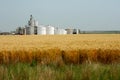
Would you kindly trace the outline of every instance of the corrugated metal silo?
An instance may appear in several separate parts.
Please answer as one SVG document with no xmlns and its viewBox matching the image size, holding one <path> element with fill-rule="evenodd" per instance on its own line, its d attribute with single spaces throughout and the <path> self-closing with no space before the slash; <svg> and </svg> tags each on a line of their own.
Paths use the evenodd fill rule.
<svg viewBox="0 0 120 80">
<path fill-rule="evenodd" d="M 54 34 L 61 34 L 61 30 L 57 28 L 56 27 Z"/>
<path fill-rule="evenodd" d="M 54 29 L 55 31 L 54 27 L 50 26 L 47 26 L 46 29 L 46 34 L 50 35 L 54 35 Z"/>
<path fill-rule="evenodd" d="M 67 34 L 73 34 L 73 29 L 65 29 L 67 32 Z"/>
<path fill-rule="evenodd" d="M 38 34 L 42 35 L 46 35 L 46 27 L 45 27 L 41 25 L 42 26 L 38 26 L 37 29 L 37 34 L 40 35 Z"/>
<path fill-rule="evenodd" d="M 67 31 L 63 29 L 55 29 L 55 34 L 67 34 Z"/>
<path fill-rule="evenodd" d="M 67 31 L 64 29 L 62 29 L 62 34 L 67 34 Z"/>
</svg>

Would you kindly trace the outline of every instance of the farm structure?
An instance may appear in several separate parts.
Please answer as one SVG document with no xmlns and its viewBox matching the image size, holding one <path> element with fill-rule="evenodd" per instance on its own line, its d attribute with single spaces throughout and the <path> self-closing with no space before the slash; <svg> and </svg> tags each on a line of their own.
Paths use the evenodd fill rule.
<svg viewBox="0 0 120 80">
<path fill-rule="evenodd" d="M 30 15 L 30 20 L 28 21 L 28 25 L 27 25 L 24 27 L 18 27 L 16 30 L 16 34 L 21 35 L 57 35 L 70 34 L 79 34 L 79 31 L 81 30 L 77 29 L 63 29 L 57 28 L 53 26 L 49 25 L 39 25 L 38 21 L 34 19 L 32 15 Z"/>
</svg>

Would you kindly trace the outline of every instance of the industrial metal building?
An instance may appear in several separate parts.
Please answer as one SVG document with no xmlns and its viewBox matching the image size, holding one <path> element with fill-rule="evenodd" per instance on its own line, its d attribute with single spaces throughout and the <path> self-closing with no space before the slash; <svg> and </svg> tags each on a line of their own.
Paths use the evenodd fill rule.
<svg viewBox="0 0 120 80">
<path fill-rule="evenodd" d="M 68 34 L 79 34 L 79 31 L 76 29 L 62 29 L 56 28 L 50 25 L 45 26 L 43 25 L 39 25 L 38 21 L 34 20 L 33 16 L 31 14 L 30 16 L 30 20 L 28 21 L 28 25 L 27 25 L 24 27 L 18 27 L 16 30 L 16 34 L 25 35 L 55 35 Z"/>
</svg>

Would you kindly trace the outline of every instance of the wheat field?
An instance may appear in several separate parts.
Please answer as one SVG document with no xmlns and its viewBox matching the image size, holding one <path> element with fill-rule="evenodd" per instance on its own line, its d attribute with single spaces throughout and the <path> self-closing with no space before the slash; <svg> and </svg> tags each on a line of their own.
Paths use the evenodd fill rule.
<svg viewBox="0 0 120 80">
<path fill-rule="evenodd" d="M 77 35 L 18 35 L 0 36 L 0 80 L 120 80 L 120 34 L 81 34 Z"/>
<path fill-rule="evenodd" d="M 37 35 L 26 35 L 18 36 L 20 35 L 16 36 L 0 36 L 0 50 L 10 50 L 15 49 L 19 50 L 24 49 L 31 49 L 35 48 L 42 49 L 47 49 L 56 48 L 56 47 L 64 50 L 71 49 L 100 49 L 98 48 L 103 49 L 120 49 L 120 35 L 118 34 L 82 34 L 78 35 L 45 35 L 41 36 Z"/>
<path fill-rule="evenodd" d="M 4 36 L 0 36 L 0 63 L 9 63 L 26 62 L 30 62 L 30 63 L 35 60 L 36 61 L 39 63 L 44 64 L 52 63 L 56 63 L 61 65 L 65 63 L 65 64 L 69 63 L 73 63 L 77 64 L 85 62 L 89 62 L 89 63 L 93 62 L 110 63 L 117 62 L 117 64 L 120 60 L 120 34 L 80 34 L 78 35 L 21 35 L 14 35 Z"/>
</svg>

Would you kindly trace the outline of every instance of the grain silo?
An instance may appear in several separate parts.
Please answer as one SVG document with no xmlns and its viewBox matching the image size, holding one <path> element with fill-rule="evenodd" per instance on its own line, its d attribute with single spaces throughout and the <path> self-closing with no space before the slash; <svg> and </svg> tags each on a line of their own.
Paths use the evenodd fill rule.
<svg viewBox="0 0 120 80">
<path fill-rule="evenodd" d="M 64 29 L 62 29 L 62 34 L 67 34 L 67 31 Z"/>
<path fill-rule="evenodd" d="M 46 34 L 50 35 L 54 35 L 54 30 L 55 30 L 53 26 L 47 26 L 46 29 Z"/>
<path fill-rule="evenodd" d="M 40 35 L 46 35 L 46 27 L 45 27 L 41 25 L 42 26 L 38 26 L 37 29 L 37 34 Z"/>
<path fill-rule="evenodd" d="M 73 29 L 65 29 L 67 32 L 67 34 L 73 34 Z"/>
<path fill-rule="evenodd" d="M 54 32 L 54 34 L 61 34 L 61 29 L 56 28 Z"/>
<path fill-rule="evenodd" d="M 57 29 L 59 28 L 55 29 L 55 34 L 67 34 L 67 31 L 63 29 Z"/>
</svg>

